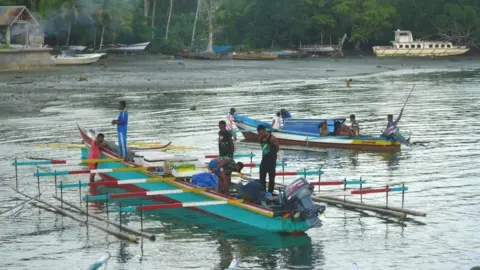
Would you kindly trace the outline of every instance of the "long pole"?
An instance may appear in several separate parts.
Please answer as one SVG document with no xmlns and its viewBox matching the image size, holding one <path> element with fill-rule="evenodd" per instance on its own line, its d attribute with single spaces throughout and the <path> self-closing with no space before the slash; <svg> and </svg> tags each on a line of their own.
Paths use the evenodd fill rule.
<svg viewBox="0 0 480 270">
<path fill-rule="evenodd" d="M 121 226 L 122 230 L 132 234 L 138 235 L 151 240 L 151 241 L 155 241 L 156 237 L 154 234 L 150 234 L 143 232 L 138 231 L 134 229 L 130 228 L 126 226 Z M 93 218 L 107 223 L 116 227 L 120 228 L 119 224 L 108 220 L 103 218 L 103 217 L 90 213 L 88 213 L 89 216 Z M 62 202 L 83 214 L 87 214 L 85 211 L 73 204 L 69 202 L 65 201 L 64 202 L 61 198 L 54 196 L 52 197 Z"/>
<path fill-rule="evenodd" d="M 138 243 L 138 239 L 135 236 L 121 232 L 116 232 L 99 224 L 91 223 L 92 226 L 103 231 L 113 235 L 117 237 L 118 238 L 129 241 L 134 243 Z M 83 220 L 79 217 L 73 214 L 66 212 L 65 210 L 55 206 L 45 201 L 38 198 L 35 198 L 35 200 L 53 209 L 63 215 L 71 218 L 79 222 L 85 222 L 85 220 Z M 16 192 L 28 198 L 32 199 L 34 197 L 32 197 L 21 192 L 17 190 L 16 191 Z"/>
<path fill-rule="evenodd" d="M 402 106 L 402 111 L 404 109 L 413 91 L 415 87 L 415 84 L 414 84 L 409 94 L 410 95 L 408 95 L 403 107 Z"/>
</svg>

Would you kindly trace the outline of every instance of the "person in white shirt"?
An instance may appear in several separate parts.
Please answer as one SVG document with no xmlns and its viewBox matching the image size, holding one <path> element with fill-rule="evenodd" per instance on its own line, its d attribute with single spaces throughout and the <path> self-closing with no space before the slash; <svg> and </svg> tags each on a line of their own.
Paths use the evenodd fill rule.
<svg viewBox="0 0 480 270">
<path fill-rule="evenodd" d="M 237 127 L 234 121 L 234 116 L 233 116 L 236 112 L 235 108 L 231 108 L 229 113 L 227 115 L 227 121 L 226 130 L 230 132 L 232 135 L 234 141 L 238 140 L 237 139 L 237 136 L 236 131 Z"/>
<path fill-rule="evenodd" d="M 281 113 L 279 112 L 278 111 L 274 117 L 273 116 L 272 125 L 272 129 L 276 130 L 279 129 L 280 129 L 282 120 L 281 117 Z"/>
</svg>

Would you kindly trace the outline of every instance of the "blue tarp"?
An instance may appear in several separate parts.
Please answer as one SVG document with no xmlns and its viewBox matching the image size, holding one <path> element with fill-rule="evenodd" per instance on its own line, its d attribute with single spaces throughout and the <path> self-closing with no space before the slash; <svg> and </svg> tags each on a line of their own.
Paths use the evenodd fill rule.
<svg viewBox="0 0 480 270">
<path fill-rule="evenodd" d="M 221 46 L 215 46 L 213 47 L 213 51 L 216 53 L 224 53 L 230 51 L 232 48 L 233 47 L 228 45 L 225 45 Z"/>
<path fill-rule="evenodd" d="M 192 176 L 191 180 L 192 184 L 193 184 L 199 187 L 212 188 L 216 188 L 218 185 L 218 177 L 215 175 L 211 173 L 200 173 Z"/>
</svg>

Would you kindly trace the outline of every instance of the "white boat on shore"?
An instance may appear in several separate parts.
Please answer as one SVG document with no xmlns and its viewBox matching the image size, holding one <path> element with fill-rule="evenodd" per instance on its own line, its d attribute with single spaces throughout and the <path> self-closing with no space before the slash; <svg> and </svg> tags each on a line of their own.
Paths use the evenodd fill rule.
<svg viewBox="0 0 480 270">
<path fill-rule="evenodd" d="M 411 31 L 395 30 L 395 41 L 391 41 L 392 46 L 375 46 L 372 48 L 375 55 L 380 57 L 391 56 L 402 56 L 421 57 L 428 56 L 432 57 L 441 56 L 447 56 L 460 55 L 465 53 L 470 49 L 465 46 L 458 46 L 454 45 L 450 42 L 434 41 L 414 40 Z"/>
<path fill-rule="evenodd" d="M 62 55 L 52 56 L 52 59 L 56 66 L 57 65 L 84 65 L 93 63 L 98 61 L 105 53 L 95 53 L 91 54 L 87 54 L 69 55 Z"/>
<path fill-rule="evenodd" d="M 151 42 L 147 42 L 143 43 L 133 44 L 128 45 L 124 44 L 116 44 L 108 45 L 104 46 L 104 49 L 108 52 L 140 52 L 145 50 L 146 48 L 150 43 Z"/>
</svg>

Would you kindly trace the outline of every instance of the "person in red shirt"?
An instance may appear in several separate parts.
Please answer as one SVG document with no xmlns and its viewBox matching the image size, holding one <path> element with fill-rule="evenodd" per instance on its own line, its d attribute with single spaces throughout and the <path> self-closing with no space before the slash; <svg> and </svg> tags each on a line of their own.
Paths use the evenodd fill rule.
<svg viewBox="0 0 480 270">
<path fill-rule="evenodd" d="M 92 139 L 91 147 L 89 152 L 88 159 L 99 159 L 100 157 L 100 148 L 104 146 L 104 134 L 100 133 L 96 137 L 93 141 Z M 91 162 L 89 165 L 90 170 L 94 170 L 97 169 L 98 163 Z M 90 182 L 94 182 L 95 173 L 91 174 L 90 175 Z"/>
</svg>

